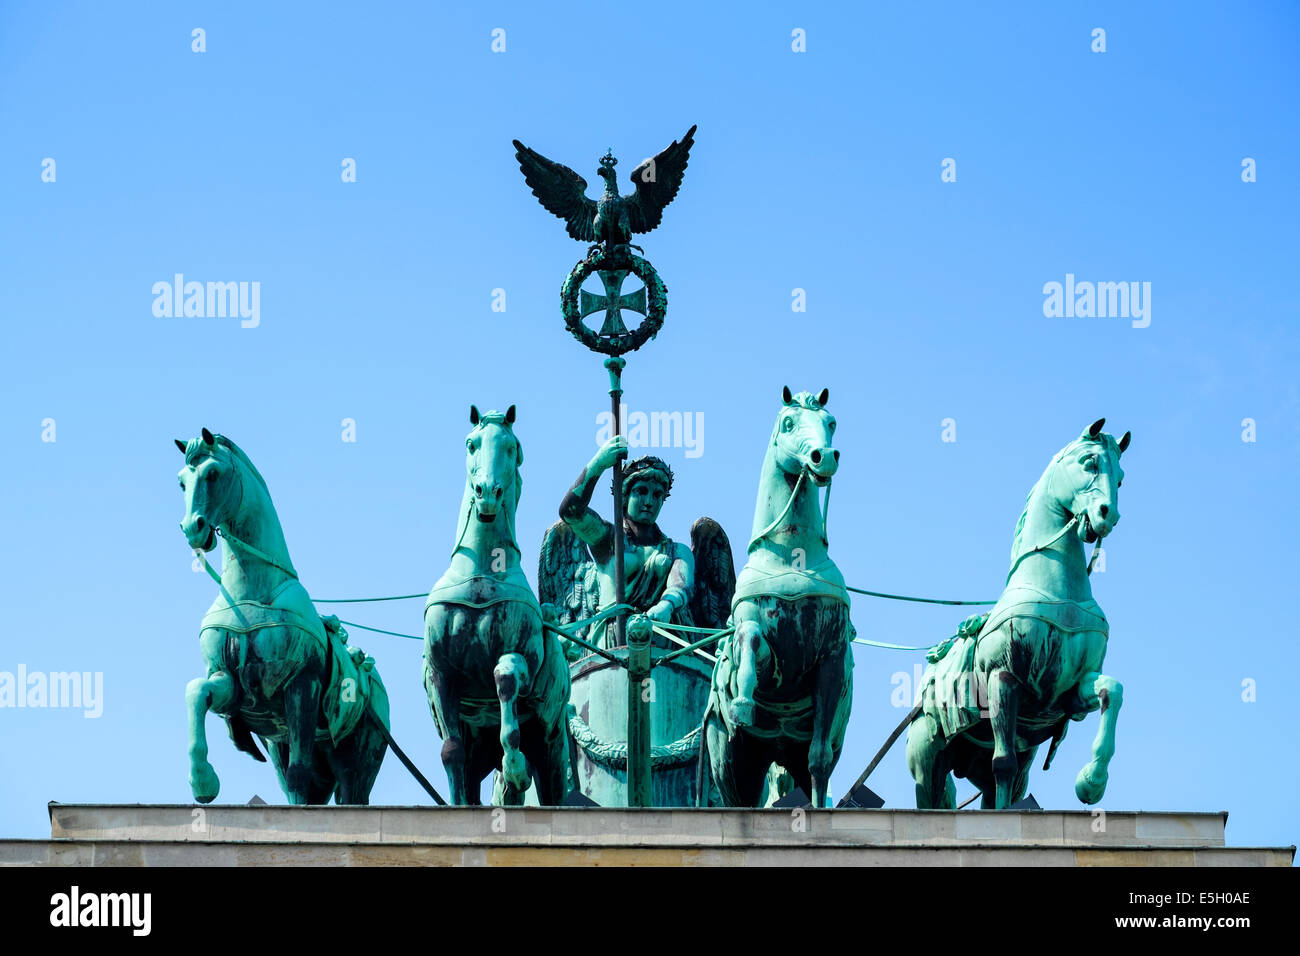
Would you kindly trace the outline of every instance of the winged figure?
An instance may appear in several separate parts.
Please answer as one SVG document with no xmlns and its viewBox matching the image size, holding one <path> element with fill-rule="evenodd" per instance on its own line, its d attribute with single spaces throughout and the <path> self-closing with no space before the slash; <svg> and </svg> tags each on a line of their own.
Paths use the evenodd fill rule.
<svg viewBox="0 0 1300 956">
<path fill-rule="evenodd" d="M 723 628 L 729 615 L 736 581 L 731 545 L 722 527 L 710 517 L 699 518 L 692 527 L 690 548 L 671 540 L 657 527 L 658 514 L 674 480 L 669 466 L 658 458 L 648 457 L 627 464 L 625 473 L 626 601 L 651 619 L 714 629 Z M 614 603 L 613 584 L 613 525 L 599 516 L 589 504 L 597 479 L 627 447 L 624 436 L 614 436 L 585 469 L 561 505 L 561 518 L 545 533 L 539 563 L 538 584 L 541 603 L 553 606 L 557 624 L 562 626 L 581 620 Z M 614 644 L 615 628 L 606 623 L 577 631 L 578 636 L 605 647 Z M 567 649 L 573 659 L 584 653 L 574 644 Z"/>
<path fill-rule="evenodd" d="M 597 201 L 586 196 L 587 182 L 572 169 L 545 157 L 514 139 L 516 156 L 527 183 L 544 208 L 565 221 L 568 234 L 576 240 L 604 245 L 607 250 L 620 245 L 629 245 L 632 234 L 649 232 L 660 224 L 663 210 L 677 194 L 685 172 L 696 126 L 692 126 L 680 142 L 675 141 L 655 156 L 642 162 L 630 175 L 635 192 L 620 196 L 614 168 L 617 162 L 610 151 L 602 158 L 597 173 L 605 182 L 604 192 Z"/>
</svg>

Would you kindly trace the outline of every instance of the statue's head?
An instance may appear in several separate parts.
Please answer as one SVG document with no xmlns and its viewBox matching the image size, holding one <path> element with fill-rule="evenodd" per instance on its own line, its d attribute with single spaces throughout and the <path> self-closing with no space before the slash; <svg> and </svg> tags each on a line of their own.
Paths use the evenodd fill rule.
<svg viewBox="0 0 1300 956">
<path fill-rule="evenodd" d="M 787 474 L 796 475 L 804 472 L 816 485 L 823 486 L 830 482 L 838 467 L 840 451 L 832 447 L 836 422 L 834 416 L 825 409 L 829 399 L 828 389 L 823 389 L 817 396 L 805 391 L 793 395 L 789 387 L 783 387 L 783 406 L 778 416 L 772 439 L 778 466 Z"/>
<path fill-rule="evenodd" d="M 186 459 L 178 474 L 178 480 L 185 497 L 185 514 L 180 525 L 190 548 L 207 552 L 215 548 L 217 531 L 235 516 L 242 499 L 242 485 L 229 440 L 204 428 L 199 436 L 187 442 L 178 439 L 174 442 Z"/>
<path fill-rule="evenodd" d="M 511 404 L 504 413 L 493 410 L 483 413 L 471 404 L 470 413 L 471 430 L 466 439 L 467 494 L 470 498 L 479 521 L 492 522 L 503 505 L 512 510 L 517 503 L 520 489 L 519 467 L 522 463 L 522 448 L 513 431 L 513 425 L 516 419 L 516 408 Z"/>
<path fill-rule="evenodd" d="M 616 175 L 615 168 L 617 161 L 614 157 L 611 150 L 607 150 L 605 156 L 600 159 L 600 166 L 597 172 L 610 188 L 616 188 Z"/>
<path fill-rule="evenodd" d="M 1061 508 L 1073 515 L 1082 515 L 1077 534 L 1088 543 L 1107 536 L 1119 521 L 1118 493 L 1124 474 L 1119 460 L 1131 441 L 1131 433 L 1126 433 L 1118 441 L 1111 435 L 1101 431 L 1105 423 L 1104 417 L 1085 429 L 1080 438 L 1061 451 L 1049 467 L 1049 491 Z"/>
<path fill-rule="evenodd" d="M 663 504 L 670 493 L 674 477 L 671 469 L 662 459 L 652 456 L 645 456 L 625 465 L 623 469 L 623 495 L 625 515 L 635 522 L 648 525 L 656 523 Z"/>
</svg>

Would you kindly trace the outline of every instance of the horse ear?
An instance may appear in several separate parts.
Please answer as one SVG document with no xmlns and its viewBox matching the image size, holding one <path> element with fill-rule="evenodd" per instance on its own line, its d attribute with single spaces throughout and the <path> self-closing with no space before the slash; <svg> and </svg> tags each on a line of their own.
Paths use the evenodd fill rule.
<svg viewBox="0 0 1300 956">
<path fill-rule="evenodd" d="M 476 406 L 472 404 L 470 410 L 470 420 L 471 424 L 477 426 L 480 420 L 480 414 Z"/>
<path fill-rule="evenodd" d="M 791 404 L 793 397 L 791 392 L 788 386 L 783 386 L 783 402 L 788 405 Z"/>
<path fill-rule="evenodd" d="M 209 447 L 215 443 L 214 435 L 205 427 L 201 432 L 203 440 Z"/>
<path fill-rule="evenodd" d="M 176 445 L 183 455 L 185 454 L 187 449 L 187 444 L 179 439 L 173 439 Z"/>
<path fill-rule="evenodd" d="M 1121 454 L 1128 448 L 1131 442 L 1131 432 L 1126 432 L 1119 442 L 1118 444 L 1118 448 Z"/>
<path fill-rule="evenodd" d="M 818 404 L 824 408 L 828 403 L 829 397 L 829 392 L 828 388 L 823 388 L 818 397 Z"/>
<path fill-rule="evenodd" d="M 1105 417 L 1099 419 L 1090 426 L 1087 433 L 1089 437 L 1095 439 L 1100 434 L 1101 430 L 1105 423 Z"/>
<path fill-rule="evenodd" d="M 505 415 L 505 421 L 507 425 L 512 425 L 516 419 L 516 406 L 512 403 L 508 408 Z"/>
</svg>

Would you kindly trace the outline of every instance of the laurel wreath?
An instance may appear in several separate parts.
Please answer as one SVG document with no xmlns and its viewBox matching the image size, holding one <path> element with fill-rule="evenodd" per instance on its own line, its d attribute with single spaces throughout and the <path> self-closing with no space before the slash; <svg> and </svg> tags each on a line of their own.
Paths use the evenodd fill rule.
<svg viewBox="0 0 1300 956">
<path fill-rule="evenodd" d="M 613 356 L 636 350 L 658 334 L 663 325 L 667 303 L 667 290 L 655 269 L 648 261 L 629 252 L 607 254 L 602 250 L 576 264 L 561 288 L 561 310 L 567 329 L 589 349 Z M 580 288 L 590 275 L 600 270 L 626 270 L 637 276 L 645 285 L 648 313 L 638 327 L 622 334 L 603 335 L 585 326 L 579 313 Z"/>
</svg>

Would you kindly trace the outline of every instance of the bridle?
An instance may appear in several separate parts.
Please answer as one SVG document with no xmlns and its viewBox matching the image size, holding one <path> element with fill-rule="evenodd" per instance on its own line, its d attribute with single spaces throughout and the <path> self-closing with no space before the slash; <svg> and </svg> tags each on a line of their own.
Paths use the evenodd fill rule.
<svg viewBox="0 0 1300 956">
<path fill-rule="evenodd" d="M 293 579 L 298 580 L 298 574 L 292 567 L 282 564 L 269 554 L 244 541 L 229 531 L 228 521 L 214 523 L 214 534 L 237 549 L 287 574 Z M 234 508 L 226 508 L 228 513 L 235 514 L 242 505 L 243 495 L 243 478 L 237 458 L 231 455 L 231 470 L 238 482 L 237 499 Z M 208 573 L 217 583 L 221 583 L 221 575 L 212 568 L 205 555 L 200 549 L 195 549 L 195 553 L 202 561 Z"/>
</svg>

